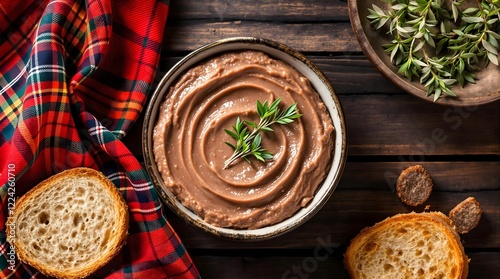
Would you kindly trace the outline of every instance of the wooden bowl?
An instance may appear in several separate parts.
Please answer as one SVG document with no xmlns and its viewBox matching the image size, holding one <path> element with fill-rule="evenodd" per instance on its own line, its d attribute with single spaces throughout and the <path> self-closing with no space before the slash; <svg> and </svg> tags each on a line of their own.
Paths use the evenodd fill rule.
<svg viewBox="0 0 500 279">
<path fill-rule="evenodd" d="M 388 3 L 378 0 L 369 1 L 363 0 L 349 0 L 349 14 L 352 26 L 362 49 L 364 53 L 380 72 L 400 88 L 405 91 L 427 101 L 433 102 L 434 95 L 427 96 L 426 89 L 420 84 L 416 78 L 411 81 L 404 77 L 397 74 L 398 68 L 391 63 L 389 54 L 384 51 L 383 45 L 391 41 L 391 36 L 387 34 L 382 28 L 378 30 L 373 29 L 368 18 L 369 13 L 368 8 L 372 8 L 372 3 L 385 10 L 389 9 Z M 467 84 L 463 89 L 459 84 L 452 88 L 457 97 L 446 96 L 442 95 L 435 103 L 454 106 L 471 106 L 489 103 L 500 99 L 500 67 L 493 64 L 489 63 L 488 67 L 479 71 L 475 72 L 477 76 L 476 84 Z"/>
</svg>

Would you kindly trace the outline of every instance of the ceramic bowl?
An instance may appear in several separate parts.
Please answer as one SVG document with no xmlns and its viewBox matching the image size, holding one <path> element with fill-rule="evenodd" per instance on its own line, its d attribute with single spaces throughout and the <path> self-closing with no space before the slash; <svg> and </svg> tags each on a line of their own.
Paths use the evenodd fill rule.
<svg viewBox="0 0 500 279">
<path fill-rule="evenodd" d="M 368 18 L 369 13 L 368 8 L 372 8 L 372 3 L 384 9 L 389 9 L 388 4 L 381 0 L 365 1 L 367 0 L 349 0 L 349 15 L 353 29 L 364 53 L 372 63 L 380 72 L 401 89 L 409 93 L 427 101 L 433 102 L 434 95 L 427 96 L 425 87 L 415 78 L 411 81 L 397 73 L 398 68 L 391 63 L 389 54 L 384 51 L 383 45 L 391 42 L 391 37 L 384 31 L 373 29 Z M 454 106 L 471 106 L 489 103 L 500 99 L 500 67 L 490 63 L 488 67 L 476 72 L 477 77 L 476 84 L 468 84 L 463 88 L 458 85 L 451 88 L 458 97 L 451 97 L 442 95 L 435 103 Z"/>
<path fill-rule="evenodd" d="M 283 44 L 268 40 L 255 38 L 240 37 L 224 39 L 201 47 L 190 53 L 170 69 L 161 80 L 146 110 L 143 132 L 143 148 L 147 170 L 158 193 L 170 209 L 187 222 L 207 232 L 220 237 L 237 240 L 263 240 L 278 236 L 299 227 L 319 211 L 333 193 L 340 179 L 346 159 L 346 131 L 344 118 L 340 103 L 330 83 L 323 73 L 308 59 L 298 52 Z M 335 137 L 334 149 L 331 167 L 323 184 L 319 186 L 313 199 L 306 207 L 302 208 L 289 218 L 273 225 L 256 229 L 237 229 L 216 227 L 206 222 L 176 199 L 174 195 L 166 188 L 156 165 L 153 152 L 153 130 L 157 120 L 159 107 L 173 82 L 187 70 L 204 60 L 215 55 L 230 51 L 238 50 L 256 50 L 261 51 L 276 59 L 284 61 L 291 65 L 308 78 L 326 106 L 333 122 Z"/>
</svg>

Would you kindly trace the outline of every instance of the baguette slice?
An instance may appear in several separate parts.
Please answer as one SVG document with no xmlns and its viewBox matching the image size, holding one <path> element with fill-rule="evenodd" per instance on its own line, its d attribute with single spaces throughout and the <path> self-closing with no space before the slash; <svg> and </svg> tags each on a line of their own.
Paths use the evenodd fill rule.
<svg viewBox="0 0 500 279">
<path fill-rule="evenodd" d="M 469 197 L 461 202 L 454 208 L 450 211 L 448 216 L 455 226 L 456 230 L 459 234 L 465 234 L 469 232 L 473 229 L 478 225 L 481 218 L 482 213 L 482 209 L 478 201 L 473 197 Z"/>
<path fill-rule="evenodd" d="M 98 171 L 87 168 L 74 168 L 55 175 L 47 179 L 32 189 L 16 201 L 14 215 L 8 218 L 7 227 L 8 241 L 13 245 L 18 258 L 46 275 L 61 278 L 84 278 L 103 266 L 117 254 L 126 240 L 128 225 L 128 212 L 126 203 L 114 184 Z"/>
<path fill-rule="evenodd" d="M 397 183 L 397 188 L 396 188 L 398 197 L 406 204 L 412 206 L 417 206 L 422 204 L 426 202 L 430 195 L 432 191 L 433 187 L 433 182 L 431 177 L 427 171 L 420 165 L 415 165 L 409 167 L 403 171 L 398 178 Z"/>
<path fill-rule="evenodd" d="M 351 278 L 395 278 L 466 278 L 468 274 L 468 259 L 464 252 L 459 236 L 453 228 L 448 217 L 440 212 L 398 214 L 384 220 L 371 227 L 364 229 L 353 239 L 344 256 L 344 262 Z"/>
</svg>

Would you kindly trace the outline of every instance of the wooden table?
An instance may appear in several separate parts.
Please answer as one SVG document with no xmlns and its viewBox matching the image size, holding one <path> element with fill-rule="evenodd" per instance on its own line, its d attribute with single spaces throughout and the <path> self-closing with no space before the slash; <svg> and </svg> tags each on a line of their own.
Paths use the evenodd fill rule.
<svg viewBox="0 0 500 279">
<path fill-rule="evenodd" d="M 300 51 L 317 64 L 330 80 L 341 101 L 347 124 L 348 159 L 341 181 L 332 197 L 318 214 L 301 227 L 283 236 L 264 242 L 238 242 L 219 239 L 189 225 L 165 208 L 169 221 L 182 240 L 198 268 L 203 278 L 349 278 L 342 264 L 344 251 L 350 240 L 363 228 L 394 214 L 413 211 L 422 212 L 423 207 L 412 208 L 404 205 L 395 194 L 395 180 L 403 168 L 419 163 L 429 171 L 436 185 L 427 203 L 431 209 L 447 213 L 459 202 L 472 195 L 480 202 L 484 211 L 480 224 L 476 229 L 462 237 L 467 255 L 471 258 L 469 278 L 500 278 L 500 107 L 498 102 L 477 107 L 448 107 L 421 100 L 400 90 L 380 74 L 362 53 L 350 25 L 346 1 L 326 0 L 279 1 L 275 0 L 241 1 L 220 0 L 216 1 L 183 0 L 171 2 L 160 65 L 160 76 L 189 52 L 205 44 L 224 38 L 238 36 L 255 36 L 279 41 Z M 124 139 L 129 148 L 142 160 L 141 140 L 142 118 Z"/>
</svg>

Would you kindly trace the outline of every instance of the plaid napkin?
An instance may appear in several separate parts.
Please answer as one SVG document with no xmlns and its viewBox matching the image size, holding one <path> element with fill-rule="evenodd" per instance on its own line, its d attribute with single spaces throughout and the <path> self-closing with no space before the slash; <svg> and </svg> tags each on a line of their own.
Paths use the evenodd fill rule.
<svg viewBox="0 0 500 279">
<path fill-rule="evenodd" d="M 0 214 L 0 278 L 43 278 L 40 274 L 14 257 L 11 247 L 6 241 L 5 224 L 10 210 L 15 210 L 12 197 L 18 197 L 47 177 L 66 169 L 83 166 L 100 170 L 117 186 L 127 201 L 130 213 L 130 225 L 127 243 L 118 256 L 93 276 L 101 278 L 198 278 L 198 272 L 178 237 L 164 218 L 160 201 L 141 165 L 120 140 L 140 114 L 155 76 L 168 9 L 168 1 L 142 0 L 88 0 L 84 1 L 72 0 L 0 0 L 0 172 L 2 210 Z"/>
</svg>

